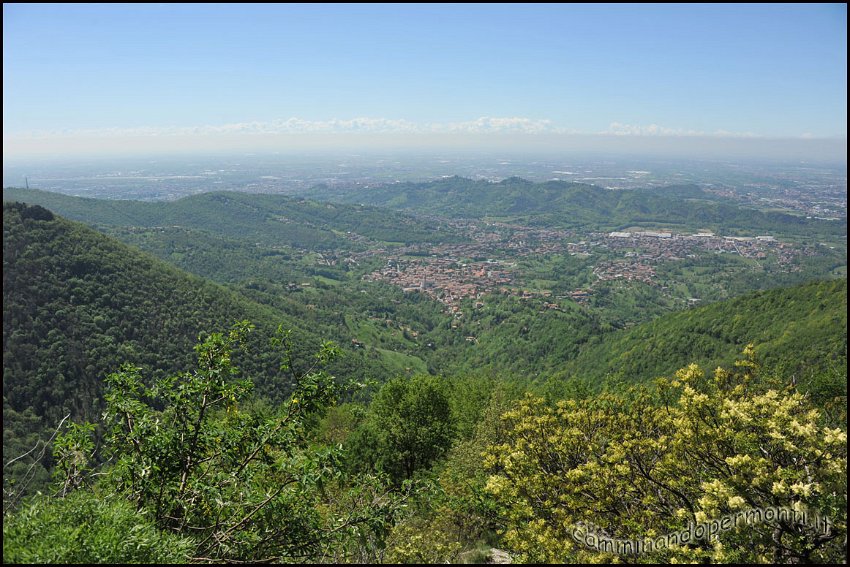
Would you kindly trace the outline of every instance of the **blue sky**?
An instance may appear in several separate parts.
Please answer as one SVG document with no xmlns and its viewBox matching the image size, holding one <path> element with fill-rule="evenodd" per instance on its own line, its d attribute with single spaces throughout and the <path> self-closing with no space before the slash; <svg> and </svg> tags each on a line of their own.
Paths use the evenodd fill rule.
<svg viewBox="0 0 850 567">
<path fill-rule="evenodd" d="M 262 5 L 3 5 L 3 90 L 4 152 L 20 138 L 126 135 L 194 135 L 363 132 L 404 134 L 523 131 L 529 133 L 846 139 L 846 5 Z"/>
</svg>

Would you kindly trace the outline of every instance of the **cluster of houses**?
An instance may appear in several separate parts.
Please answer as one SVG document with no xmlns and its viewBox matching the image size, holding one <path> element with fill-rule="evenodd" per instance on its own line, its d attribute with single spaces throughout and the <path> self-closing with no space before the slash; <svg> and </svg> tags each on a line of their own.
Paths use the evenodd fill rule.
<svg viewBox="0 0 850 567">
<path fill-rule="evenodd" d="M 572 246 L 572 252 L 590 252 L 594 246 L 615 250 L 631 251 L 625 253 L 625 257 L 641 261 L 677 260 L 696 257 L 696 253 L 704 251 L 713 252 L 728 252 L 746 258 L 764 259 L 770 254 L 774 254 L 781 265 L 794 259 L 797 253 L 793 246 L 778 241 L 771 235 L 751 236 L 719 236 L 709 232 L 702 232 L 695 234 L 678 234 L 670 232 L 642 231 L 640 232 L 611 232 L 606 235 L 600 234 L 591 235 L 589 242 L 583 242 Z"/>
<path fill-rule="evenodd" d="M 505 266 L 495 261 L 464 263 L 454 258 L 428 257 L 413 260 L 403 260 L 396 258 L 390 258 L 384 267 L 363 277 L 368 281 L 381 281 L 402 287 L 405 292 L 418 292 L 425 293 L 450 306 L 455 306 L 464 298 L 480 298 L 482 294 L 491 293 L 512 282 L 512 276 Z"/>
<path fill-rule="evenodd" d="M 682 234 L 659 230 L 594 232 L 583 235 L 583 240 L 578 241 L 572 231 L 541 229 L 498 223 L 476 223 L 464 221 L 449 221 L 470 238 L 470 242 L 433 245 L 420 244 L 387 251 L 387 265 L 364 276 L 364 280 L 385 282 L 401 287 L 407 292 L 424 293 L 445 304 L 451 312 L 459 312 L 459 301 L 468 298 L 479 299 L 486 294 L 499 292 L 524 297 L 540 297 L 540 293 L 514 286 L 520 278 L 513 260 L 534 255 L 542 257 L 551 254 L 568 254 L 579 257 L 598 256 L 592 272 L 598 281 L 624 280 L 652 284 L 656 274 L 655 265 L 662 262 L 697 258 L 706 253 L 729 253 L 756 260 L 763 260 L 771 256 L 781 265 L 794 266 L 801 251 L 792 245 L 779 242 L 771 235 L 762 235 L 751 237 L 722 236 L 709 232 Z M 585 289 L 576 289 L 558 298 L 587 303 L 593 292 L 593 285 Z M 545 306 L 554 309 L 557 303 Z"/>
</svg>

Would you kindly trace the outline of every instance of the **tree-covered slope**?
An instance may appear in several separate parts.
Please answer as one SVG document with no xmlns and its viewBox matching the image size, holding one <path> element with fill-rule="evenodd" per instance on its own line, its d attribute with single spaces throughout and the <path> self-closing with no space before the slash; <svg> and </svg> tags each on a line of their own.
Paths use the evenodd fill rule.
<svg viewBox="0 0 850 567">
<path fill-rule="evenodd" d="M 822 374 L 831 368 L 846 365 L 847 335 L 847 279 L 825 281 L 816 281 L 794 287 L 769 290 L 661 317 L 648 323 L 591 340 L 575 359 L 566 364 L 561 377 L 572 376 L 593 383 L 599 383 L 606 377 L 636 381 L 667 375 L 690 362 L 696 362 L 710 368 L 730 364 L 748 343 L 756 344 L 756 355 L 769 367 L 783 366 L 785 375 L 795 375 L 802 382 L 814 374 Z"/>
<path fill-rule="evenodd" d="M 275 309 L 254 303 L 226 288 L 191 275 L 80 224 L 66 220 L 41 207 L 4 202 L 3 267 L 4 328 L 3 332 L 4 404 L 17 412 L 32 408 L 36 414 L 55 422 L 68 411 L 81 418 L 90 417 L 99 405 L 101 380 L 125 361 L 163 372 L 180 371 L 191 364 L 191 348 L 201 330 L 224 330 L 238 320 L 249 319 L 259 327 L 253 337 L 259 346 L 274 333 L 278 323 L 293 330 L 304 353 L 314 351 L 326 336 L 319 329 Z M 336 369 L 353 377 L 387 377 L 391 373 L 377 361 L 351 350 Z M 243 366 L 270 395 L 287 387 L 275 381 L 278 373 L 275 361 L 247 356 Z M 311 364 L 305 353 L 300 363 Z"/>
<path fill-rule="evenodd" d="M 350 203 L 386 206 L 394 209 L 458 217 L 479 218 L 484 217 L 517 219 L 530 224 L 610 230 L 632 226 L 668 226 L 694 230 L 708 229 L 720 232 L 773 232 L 804 236 L 846 235 L 846 221 L 825 221 L 784 214 L 755 211 L 722 200 L 693 186 L 678 186 L 660 189 L 632 190 L 610 190 L 584 184 L 559 181 L 535 183 L 516 177 L 509 178 L 499 182 L 477 181 L 455 176 L 430 182 L 393 184 L 353 189 L 316 188 L 315 196 Z"/>
</svg>

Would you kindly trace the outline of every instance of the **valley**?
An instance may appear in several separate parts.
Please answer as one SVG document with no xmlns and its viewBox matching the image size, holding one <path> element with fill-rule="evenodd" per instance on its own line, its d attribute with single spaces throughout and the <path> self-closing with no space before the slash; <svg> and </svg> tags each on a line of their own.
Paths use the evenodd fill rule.
<svg viewBox="0 0 850 567">
<path fill-rule="evenodd" d="M 316 366 L 315 349 L 335 349 L 327 365 L 328 379 L 346 394 L 330 411 L 318 427 L 338 427 L 352 473 L 384 472 L 397 480 L 413 475 L 414 468 L 400 469 L 394 451 L 370 435 L 387 390 L 431 381 L 452 400 L 451 421 L 473 442 L 472 426 L 505 394 L 513 400 L 523 392 L 556 400 L 579 400 L 646 387 L 690 364 L 733 367 L 743 350 L 757 358 L 768 381 L 787 376 L 836 422 L 846 389 L 846 220 L 804 219 L 782 213 L 754 211 L 694 187 L 655 188 L 616 195 L 606 188 L 515 179 L 485 184 L 454 177 L 443 181 L 379 188 L 397 207 L 342 202 L 381 199 L 360 194 L 329 202 L 290 196 L 211 192 L 167 202 L 88 199 L 35 190 L 4 189 L 4 452 L 21 453 L 65 415 L 94 420 L 112 394 L 103 377 L 127 361 L 150 376 L 147 385 L 192 367 L 187 353 L 192 342 L 247 319 L 254 330 L 234 359 L 253 380 L 252 404 L 291 404 L 303 395 L 298 386 Z M 51 462 L 23 462 L 4 471 L 6 501 L 12 506 L 49 482 Z M 490 208 L 470 215 L 482 192 L 502 192 L 502 204 Z M 286 364 L 277 366 L 268 344 L 286 345 Z M 419 190 L 432 196 L 423 202 L 414 197 Z M 433 191 L 447 194 L 443 206 Z M 462 466 L 449 456 L 446 467 Z M 474 531 L 469 543 L 485 537 Z"/>
</svg>

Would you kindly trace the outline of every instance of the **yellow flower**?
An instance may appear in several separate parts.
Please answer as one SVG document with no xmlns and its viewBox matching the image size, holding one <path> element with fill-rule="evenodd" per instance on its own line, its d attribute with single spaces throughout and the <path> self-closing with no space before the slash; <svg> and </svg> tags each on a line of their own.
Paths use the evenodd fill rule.
<svg viewBox="0 0 850 567">
<path fill-rule="evenodd" d="M 810 496 L 812 491 L 812 484 L 796 483 L 790 487 L 793 494 L 797 494 L 803 496 Z"/>
<path fill-rule="evenodd" d="M 746 502 L 741 496 L 735 496 L 728 499 L 727 504 L 730 508 L 735 509 L 744 507 Z"/>
<path fill-rule="evenodd" d="M 824 428 L 824 442 L 830 445 L 834 444 L 838 444 L 843 445 L 847 443 L 847 434 L 838 428 L 831 430 L 828 428 Z"/>
</svg>

